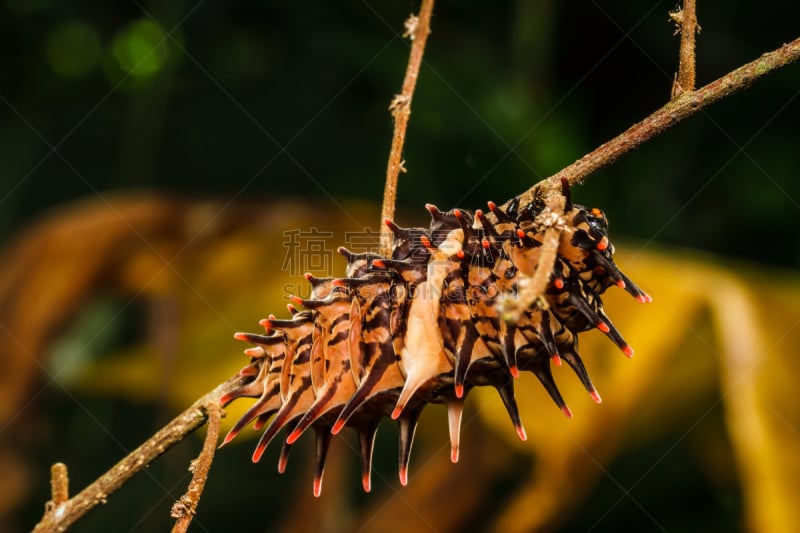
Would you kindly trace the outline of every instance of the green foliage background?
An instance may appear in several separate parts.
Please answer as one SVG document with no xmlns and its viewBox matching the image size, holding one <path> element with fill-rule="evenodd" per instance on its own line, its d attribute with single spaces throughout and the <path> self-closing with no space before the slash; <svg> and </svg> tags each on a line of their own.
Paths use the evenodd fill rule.
<svg viewBox="0 0 800 533">
<path fill-rule="evenodd" d="M 345 227 L 376 224 L 380 197 L 391 135 L 388 103 L 400 86 L 409 50 L 401 24 L 418 3 L 383 0 L 308 3 L 237 1 L 119 3 L 2 0 L 0 12 L 0 238 L 12 251 L 36 221 L 74 202 L 142 195 L 177 199 L 176 217 L 191 216 L 183 204 L 209 205 L 235 228 L 246 227 L 248 215 L 273 232 L 272 251 L 280 246 L 280 232 L 293 224 Z M 667 18 L 672 2 L 543 1 L 485 2 L 439 0 L 412 111 L 399 194 L 400 223 L 424 223 L 423 203 L 479 208 L 489 199 L 503 201 L 563 167 L 662 105 L 669 96 L 679 43 Z M 740 272 L 753 263 L 796 271 L 800 258 L 795 226 L 800 196 L 798 139 L 800 67 L 788 67 L 680 125 L 594 177 L 574 192 L 577 201 L 603 207 L 612 223 L 612 235 L 646 245 L 689 247 L 752 263 L 733 263 Z M 237 357 L 229 326 L 252 331 L 258 319 L 280 308 L 248 297 L 235 282 L 272 277 L 280 258 L 263 259 L 270 251 L 235 240 L 208 247 L 180 264 L 182 271 L 206 275 L 198 286 L 227 293 L 231 319 L 185 334 L 198 336 L 190 351 L 198 357 L 177 380 L 187 383 L 184 393 L 167 392 L 147 367 L 131 381 L 120 367 L 101 366 L 44 390 L 45 376 L 29 389 L 19 416 L 2 421 L 3 450 L 26 450 L 15 490 L 26 497 L 4 506 L 0 531 L 24 531 L 37 521 L 47 497 L 46 465 L 61 459 L 70 465 L 74 491 L 89 482 L 192 398 L 228 376 L 243 359 L 214 367 L 207 359 Z M 250 465 L 251 440 L 218 454 L 196 530 L 303 528 L 303 513 L 293 495 L 310 493 L 310 479 L 298 449 L 292 459 L 297 478 L 274 474 L 275 450 L 257 466 Z M 745 3 L 699 0 L 698 77 L 699 86 L 797 37 L 799 7 L 795 2 Z M 668 507 L 673 527 L 702 529 L 707 523 L 742 528 L 741 481 L 723 468 L 716 487 L 691 462 L 692 450 L 681 445 L 639 498 L 649 505 Z M 185 468 L 200 442 L 190 439 L 111 499 L 115 507 L 92 514 L 75 531 L 102 531 L 125 515 L 125 531 L 163 530 L 171 501 L 162 488 L 179 495 L 185 484 Z M 72 308 L 53 343 L 89 342 L 91 355 L 116 352 L 144 334 L 140 316 L 149 312 L 140 300 L 131 306 L 124 290 L 104 290 Z M 610 476 L 560 524 L 566 530 L 615 530 L 621 525 L 656 526 L 632 503 L 604 516 L 614 479 L 632 478 L 672 444 L 674 435 L 649 428 L 644 444 L 608 466 Z M 494 436 L 476 447 L 506 456 L 490 488 L 500 500 L 522 484 L 513 467 L 540 460 Z M 352 460 L 334 485 L 325 481 L 354 517 L 375 503 L 374 496 L 361 497 Z M 376 443 L 378 470 L 389 472 L 385 490 L 393 494 L 394 433 L 387 428 Z M 108 345 L 95 332 L 117 314 L 125 318 L 108 332 Z M 136 261 L 107 267 L 141 277 Z M 50 366 L 56 351 L 49 345 L 34 356 Z M 691 446 L 715 445 L 728 455 L 727 445 L 710 438 Z M 260 219 L 259 205 L 282 215 Z M 439 418 L 421 421 L 423 426 L 443 425 Z M 719 412 L 709 424 L 724 425 Z M 60 258 L 49 263 L 56 276 Z"/>
</svg>

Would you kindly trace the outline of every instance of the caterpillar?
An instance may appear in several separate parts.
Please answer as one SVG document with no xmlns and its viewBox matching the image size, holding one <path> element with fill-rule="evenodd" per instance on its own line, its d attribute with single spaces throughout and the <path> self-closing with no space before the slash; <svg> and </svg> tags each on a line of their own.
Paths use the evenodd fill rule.
<svg viewBox="0 0 800 533">
<path fill-rule="evenodd" d="M 616 267 L 604 212 L 571 203 L 568 184 L 561 183 L 566 202 L 555 262 L 544 294 L 511 322 L 503 316 L 502 302 L 516 297 L 520 287 L 539 269 L 543 244 L 545 204 L 540 194 L 523 207 L 517 197 L 504 209 L 488 201 L 489 213 L 456 209 L 444 212 L 427 203 L 432 220 L 428 228 L 401 228 L 389 219 L 384 221 L 394 235 L 390 257 L 338 248 L 347 261 L 344 278 L 305 276 L 312 288 L 308 299 L 292 296 L 287 320 L 272 315 L 260 321 L 265 333 L 235 333 L 234 338 L 254 345 L 243 351 L 251 360 L 240 372 L 241 386 L 220 399 L 223 406 L 242 396 L 257 399 L 225 436 L 222 445 L 229 443 L 248 424 L 263 432 L 251 458 L 256 463 L 281 429 L 286 429 L 277 469 L 284 473 L 292 444 L 310 427 L 316 434 L 316 455 L 313 494 L 320 496 L 327 451 L 332 438 L 346 426 L 355 430 L 360 440 L 362 488 L 370 492 L 372 452 L 379 421 L 388 416 L 399 424 L 399 481 L 407 485 L 409 460 L 417 422 L 426 404 L 443 404 L 447 409 L 452 461 L 458 462 L 461 418 L 465 398 L 472 387 L 489 386 L 496 388 L 520 440 L 527 440 L 514 396 L 514 380 L 522 370 L 534 373 L 565 417 L 573 417 L 553 378 L 551 367 L 566 361 L 596 403 L 602 402 L 578 351 L 578 333 L 597 327 L 629 358 L 634 352 L 605 313 L 600 294 L 615 284 L 643 303 L 653 300 Z"/>
</svg>

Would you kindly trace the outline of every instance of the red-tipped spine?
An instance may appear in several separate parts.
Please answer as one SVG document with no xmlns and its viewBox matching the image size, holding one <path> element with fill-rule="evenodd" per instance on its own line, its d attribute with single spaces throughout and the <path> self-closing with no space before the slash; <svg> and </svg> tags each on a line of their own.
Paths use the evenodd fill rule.
<svg viewBox="0 0 800 533">
<path fill-rule="evenodd" d="M 285 473 L 288 462 L 288 453 L 281 453 L 281 454 L 278 461 L 277 469 L 278 473 L 282 474 Z"/>
<path fill-rule="evenodd" d="M 256 432 L 257 431 L 261 430 L 266 424 L 268 420 L 269 419 L 260 417 L 256 419 L 256 420 L 253 424 L 253 428 Z"/>
<path fill-rule="evenodd" d="M 286 439 L 286 443 L 291 445 L 295 443 L 303 433 L 302 429 L 298 428 L 294 429 Z"/>
<path fill-rule="evenodd" d="M 239 431 L 232 430 L 228 432 L 228 433 L 223 440 L 224 441 L 220 444 L 220 448 L 221 447 L 229 443 L 237 436 L 238 432 Z"/>
<path fill-rule="evenodd" d="M 400 417 L 404 408 L 404 406 L 396 406 L 392 412 L 391 415 L 391 419 L 396 420 Z"/>
<path fill-rule="evenodd" d="M 627 345 L 624 345 L 620 348 L 624 355 L 625 355 L 629 358 L 632 358 L 634 354 L 634 350 L 631 346 L 626 344 Z"/>
<path fill-rule="evenodd" d="M 254 358 L 259 358 L 265 356 L 266 354 L 263 348 L 259 346 L 254 347 L 243 349 L 244 354 Z M 251 368 L 253 367 L 248 367 Z"/>
<path fill-rule="evenodd" d="M 408 471 L 407 466 L 401 466 L 398 471 L 399 479 L 402 486 L 406 486 L 408 482 Z"/>
<path fill-rule="evenodd" d="M 265 443 L 260 443 L 255 449 L 252 455 L 252 462 L 257 464 L 260 460 L 266 448 L 267 444 Z"/>
<path fill-rule="evenodd" d="M 331 434 L 335 435 L 338 434 L 345 425 L 346 421 L 341 419 L 337 419 L 333 426 L 332 425 Z"/>
</svg>

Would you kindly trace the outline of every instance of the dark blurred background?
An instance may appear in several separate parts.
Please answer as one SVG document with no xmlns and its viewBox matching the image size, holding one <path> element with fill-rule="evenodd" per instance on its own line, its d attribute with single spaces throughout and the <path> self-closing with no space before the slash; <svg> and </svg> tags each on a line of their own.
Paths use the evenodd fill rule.
<svg viewBox="0 0 800 533">
<path fill-rule="evenodd" d="M 391 132 L 387 104 L 401 86 L 409 45 L 401 36 L 403 20 L 417 4 L 391 1 L 295 6 L 288 2 L 57 3 L 46 0 L 4 0 L 1 22 L 2 46 L 2 200 L 0 235 L 6 237 L 47 209 L 75 199 L 123 188 L 168 190 L 184 195 L 260 198 L 278 194 L 380 201 Z M 419 211 L 423 202 L 479 207 L 488 199 L 504 200 L 547 177 L 666 102 L 677 61 L 678 40 L 667 17 L 671 2 L 535 2 L 441 2 L 436 8 L 433 32 L 416 95 L 405 154 L 409 170 L 400 185 L 400 206 Z M 654 238 L 786 266 L 796 265 L 799 258 L 791 224 L 798 194 L 796 138 L 798 69 L 789 67 L 694 118 L 589 181 L 576 195 L 608 210 L 616 232 L 644 239 Z M 699 6 L 698 79 L 700 86 L 797 36 L 798 7 L 792 1 L 765 4 L 704 1 Z"/>
<path fill-rule="evenodd" d="M 0 17 L 0 242 L 9 247 L 29 225 L 70 202 L 142 191 L 189 201 L 213 199 L 233 211 L 240 202 L 303 201 L 335 215 L 345 202 L 380 202 L 392 128 L 387 104 L 400 87 L 409 51 L 402 23 L 419 2 L 376 0 L 349 2 L 56 2 L 52 0 L 1 0 Z M 413 107 L 405 150 L 407 173 L 401 175 L 398 209 L 424 219 L 423 203 L 478 208 L 489 199 L 502 202 L 552 174 L 664 104 L 669 99 L 679 40 L 667 15 L 674 1 L 484 2 L 438 0 Z M 758 81 L 753 87 L 705 110 L 596 175 L 573 193 L 575 200 L 604 208 L 614 233 L 636 241 L 688 247 L 792 270 L 800 264 L 800 249 L 794 225 L 800 206 L 798 127 L 800 120 L 800 66 L 794 65 Z M 800 4 L 787 1 L 767 3 L 699 0 L 698 86 L 798 37 Z M 248 463 L 251 442 L 215 462 L 200 530 L 220 531 L 235 523 L 242 531 L 279 524 L 290 506 L 280 485 L 260 485 L 263 478 L 276 482 L 272 458 L 246 478 L 226 462 Z M 50 440 L 34 451 L 43 466 L 53 461 L 52 447 L 70 450 L 76 490 L 121 456 L 119 447 L 95 445 L 91 421 L 54 422 Z M 89 396 L 81 397 L 90 412 L 107 423 L 115 439 L 132 447 L 152 433 L 164 406 Z M 130 503 L 123 530 L 150 531 L 168 527 L 163 509 L 148 515 L 155 502 L 138 503 L 149 482 L 145 477 L 114 499 Z M 2 531 L 24 531 L 38 519 L 47 496 L 47 477 L 29 481 L 25 500 L 4 511 L 10 520 Z M 190 440 L 152 469 L 153 476 L 178 475 L 168 488 L 180 494 L 186 460 L 197 452 L 199 441 Z M 67 412 L 69 399 L 52 388 L 36 400 L 39 412 Z M 709 506 L 708 521 L 736 526 L 727 514 L 739 497 L 734 491 L 727 503 Z M 111 517 L 99 514 L 74 531 L 105 531 Z M 389 449 L 376 460 L 393 464 L 392 434 L 375 447 Z M 598 528 L 612 530 L 630 519 L 623 514 L 609 516 Z M 5 437 L 25 423 L 24 417 L 5 423 Z M 576 512 L 569 530 L 591 528 Z M 346 488 L 356 494 L 355 471 L 351 467 Z M 365 225 L 376 224 L 369 213 L 357 221 Z"/>
</svg>

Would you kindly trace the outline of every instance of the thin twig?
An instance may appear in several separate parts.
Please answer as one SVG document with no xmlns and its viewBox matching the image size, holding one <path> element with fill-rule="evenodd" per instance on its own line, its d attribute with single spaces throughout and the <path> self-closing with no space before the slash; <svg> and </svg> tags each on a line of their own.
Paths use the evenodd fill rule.
<svg viewBox="0 0 800 533">
<path fill-rule="evenodd" d="M 51 484 L 52 504 L 57 507 L 65 503 L 69 497 L 69 484 L 68 473 L 66 465 L 62 463 L 54 463 L 51 468 Z"/>
<path fill-rule="evenodd" d="M 581 183 L 584 179 L 598 170 L 613 163 L 621 156 L 660 134 L 672 126 L 691 116 L 707 106 L 747 87 L 754 81 L 776 70 L 800 59 L 800 37 L 780 48 L 768 53 L 695 91 L 685 92 L 640 122 L 552 176 L 538 183 L 520 195 L 520 203 L 524 205 L 532 201 L 537 190 L 560 190 L 562 178 L 566 178 L 571 186 Z M 509 201 L 502 207 L 508 207 Z"/>
<path fill-rule="evenodd" d="M 45 506 L 45 514 L 52 514 L 58 516 L 63 513 L 63 507 L 69 498 L 69 484 L 68 473 L 66 465 L 62 463 L 54 463 L 51 468 L 51 499 Z"/>
<path fill-rule="evenodd" d="M 108 496 L 119 488 L 130 478 L 174 445 L 181 441 L 205 422 L 212 405 L 217 407 L 220 398 L 240 385 L 242 379 L 238 375 L 229 379 L 198 400 L 190 407 L 78 494 L 57 507 L 48 503 L 43 520 L 34 528 L 33 533 L 54 532 L 62 532 L 87 512 L 99 504 L 105 503 Z"/>
<path fill-rule="evenodd" d="M 430 24 L 434 0 L 423 0 L 418 16 L 410 15 L 405 24 L 406 28 L 406 34 L 412 42 L 408 65 L 406 71 L 401 93 L 393 98 L 389 108 L 394 119 L 394 129 L 386 176 L 381 221 L 394 218 L 398 175 L 401 171 L 405 171 L 402 155 L 407 126 L 411 110 L 411 104 L 425 48 L 426 41 L 430 31 Z M 391 248 L 392 234 L 389 228 L 381 223 L 381 246 L 385 255 L 389 254 Z"/>
<path fill-rule="evenodd" d="M 695 87 L 695 41 L 696 35 L 701 29 L 696 16 L 696 5 L 695 0 L 684 0 L 683 8 L 669 14 L 671 19 L 677 24 L 677 31 L 681 34 L 678 72 L 672 90 L 673 99 L 685 92 L 693 91 Z"/>
<path fill-rule="evenodd" d="M 208 428 L 202 451 L 196 460 L 191 463 L 190 470 L 194 473 L 186 493 L 172 507 L 171 516 L 177 519 L 171 533 L 185 533 L 196 513 L 197 506 L 203 491 L 214 456 L 219 436 L 222 409 L 218 403 L 212 403 L 207 406 L 208 420 Z"/>
</svg>

